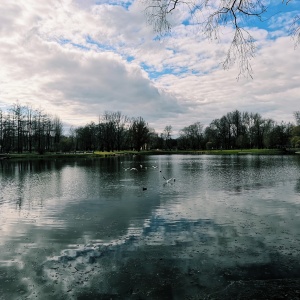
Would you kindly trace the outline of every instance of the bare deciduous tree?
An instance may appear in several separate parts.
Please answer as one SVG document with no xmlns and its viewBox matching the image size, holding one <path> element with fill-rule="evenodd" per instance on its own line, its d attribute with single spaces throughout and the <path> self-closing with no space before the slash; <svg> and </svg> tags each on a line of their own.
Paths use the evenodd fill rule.
<svg viewBox="0 0 300 300">
<path fill-rule="evenodd" d="M 253 19 L 257 19 L 263 22 L 263 16 L 267 11 L 267 7 L 264 0 L 141 0 L 145 6 L 145 13 L 148 21 L 159 35 L 162 35 L 170 32 L 172 26 L 169 17 L 181 4 L 187 6 L 191 16 L 202 15 L 201 20 L 196 20 L 203 30 L 203 34 L 208 38 L 212 40 L 219 40 L 219 31 L 221 27 L 228 26 L 234 29 L 232 41 L 223 64 L 224 69 L 230 68 L 233 64 L 237 64 L 239 68 L 238 78 L 242 75 L 252 77 L 252 70 L 250 62 L 254 55 L 256 50 L 254 38 L 246 28 L 247 24 Z M 295 45 L 299 44 L 300 40 L 300 17 L 299 15 L 294 18 L 290 28 L 290 34 L 295 40 Z M 293 0 L 282 0 L 282 4 L 288 5 Z"/>
<path fill-rule="evenodd" d="M 144 145 L 148 142 L 149 138 L 149 129 L 148 125 L 141 116 L 137 118 L 133 118 L 132 121 L 132 123 L 130 129 L 129 128 L 131 135 L 133 148 L 138 151 L 140 151 Z"/>
<path fill-rule="evenodd" d="M 297 126 L 300 126 L 300 111 L 296 111 L 295 110 L 294 115 L 296 122 Z"/>
<path fill-rule="evenodd" d="M 172 127 L 173 126 L 169 125 L 165 127 L 163 134 L 165 140 L 166 148 L 170 150 L 171 150 L 172 144 L 171 146 L 172 132 Z"/>
<path fill-rule="evenodd" d="M 294 38 L 295 42 L 295 49 L 300 43 L 300 15 L 296 15 L 298 16 L 295 16 L 292 23 L 290 27 L 290 35 Z"/>
</svg>

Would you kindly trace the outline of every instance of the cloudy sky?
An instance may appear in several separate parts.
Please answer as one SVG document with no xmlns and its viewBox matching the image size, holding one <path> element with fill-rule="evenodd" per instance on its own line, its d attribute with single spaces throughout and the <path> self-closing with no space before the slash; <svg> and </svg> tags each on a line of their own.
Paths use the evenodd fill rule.
<svg viewBox="0 0 300 300">
<path fill-rule="evenodd" d="M 50 0 L 46 1 L 32 0 L 2 0 L 0 6 L 0 109 L 5 110 L 17 101 L 22 104 L 42 109 L 49 114 L 58 115 L 67 126 L 79 126 L 98 120 L 98 116 L 107 111 L 119 111 L 130 117 L 142 117 L 159 133 L 167 124 L 173 127 L 174 132 L 197 121 L 207 125 L 214 119 L 236 109 L 241 111 L 258 112 L 264 117 L 279 121 L 293 121 L 293 112 L 300 109 L 300 46 L 295 49 L 293 40 L 288 35 L 289 26 L 294 16 L 300 13 L 300 0 L 293 0 L 287 5 L 275 0 L 265 0 L 269 7 L 263 22 L 251 20 L 248 24 L 248 29 L 256 40 L 257 49 L 255 58 L 251 62 L 253 70 L 253 79 L 240 77 L 237 81 L 238 70 L 236 66 L 224 72 L 222 65 L 232 37 L 230 28 L 221 29 L 219 42 L 205 40 L 198 25 L 190 17 L 185 7 L 179 7 L 170 18 L 173 26 L 171 34 L 159 40 L 152 27 L 147 24 L 141 1 L 121 0 Z"/>
</svg>

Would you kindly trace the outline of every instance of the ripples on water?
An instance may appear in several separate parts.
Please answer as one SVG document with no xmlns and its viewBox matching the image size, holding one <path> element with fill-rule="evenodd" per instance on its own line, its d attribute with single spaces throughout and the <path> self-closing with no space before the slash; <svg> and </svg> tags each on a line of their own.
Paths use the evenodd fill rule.
<svg viewBox="0 0 300 300">
<path fill-rule="evenodd" d="M 265 280 L 295 278 L 300 274 L 299 254 L 300 238 L 299 232 L 300 166 L 299 157 L 267 156 L 138 156 L 97 160 L 29 162 L 6 161 L 0 165 L 0 299 L 181 299 L 185 297 L 227 299 L 234 298 L 234 284 L 254 280 Z M 164 178 L 176 178 L 175 182 L 166 184 Z M 133 167 L 139 171 L 126 170 Z"/>
</svg>

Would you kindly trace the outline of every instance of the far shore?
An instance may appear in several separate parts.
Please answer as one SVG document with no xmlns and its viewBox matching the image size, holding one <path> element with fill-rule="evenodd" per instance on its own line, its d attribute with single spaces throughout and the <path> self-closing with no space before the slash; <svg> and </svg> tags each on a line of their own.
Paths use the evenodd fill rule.
<svg viewBox="0 0 300 300">
<path fill-rule="evenodd" d="M 236 149 L 232 150 L 169 150 L 171 151 L 163 150 L 153 150 L 131 151 L 113 151 L 109 152 L 101 151 L 87 151 L 65 152 L 47 152 L 43 154 L 39 154 L 34 152 L 30 153 L 4 153 L 0 154 L 0 161 L 11 159 L 16 160 L 24 160 L 47 159 L 55 159 L 78 158 L 101 158 L 118 156 L 131 155 L 172 155 L 176 154 L 203 155 L 286 155 L 297 154 L 299 153 L 298 149 L 288 149 L 290 150 L 282 149 Z"/>
</svg>

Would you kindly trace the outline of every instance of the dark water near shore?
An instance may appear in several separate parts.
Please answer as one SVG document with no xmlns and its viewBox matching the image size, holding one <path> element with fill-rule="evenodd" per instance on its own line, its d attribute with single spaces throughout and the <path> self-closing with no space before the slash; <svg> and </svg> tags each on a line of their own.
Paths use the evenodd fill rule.
<svg viewBox="0 0 300 300">
<path fill-rule="evenodd" d="M 189 299 L 222 298 L 222 293 L 236 281 L 300 278 L 300 156 L 174 156 L 121 157 L 93 160 L 25 162 L 0 161 L 0 299 L 153 299 Z M 166 184 L 163 177 L 177 180 Z M 124 170 L 133 167 L 138 170 Z"/>
</svg>

